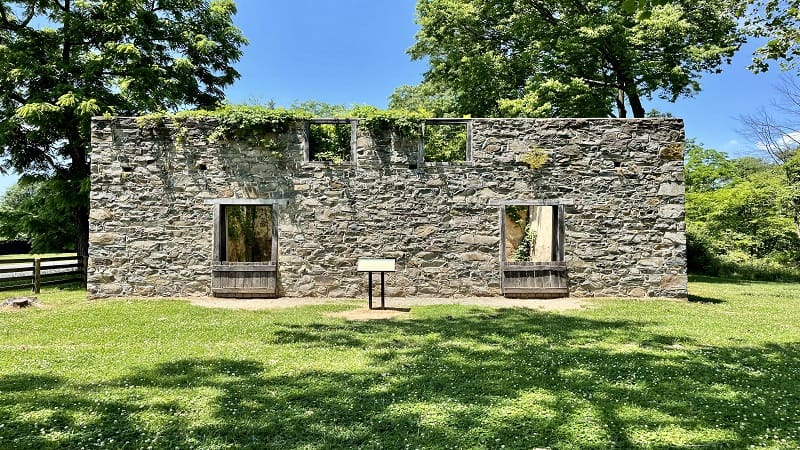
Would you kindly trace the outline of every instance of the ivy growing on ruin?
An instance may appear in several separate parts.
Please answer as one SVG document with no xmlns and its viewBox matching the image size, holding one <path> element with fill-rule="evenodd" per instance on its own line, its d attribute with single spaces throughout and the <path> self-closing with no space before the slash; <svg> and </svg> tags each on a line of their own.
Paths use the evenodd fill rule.
<svg viewBox="0 0 800 450">
<path fill-rule="evenodd" d="M 214 110 L 196 110 L 173 113 L 160 112 L 139 117 L 137 121 L 140 128 L 154 128 L 168 126 L 174 130 L 172 137 L 177 146 L 181 146 L 186 140 L 188 133 L 186 122 L 201 118 L 214 118 L 217 124 L 208 137 L 210 141 L 230 141 L 245 142 L 271 152 L 278 158 L 276 135 L 287 131 L 292 124 L 313 119 L 313 113 L 301 108 L 277 108 L 266 106 L 238 105 L 226 105 Z M 406 138 L 415 139 L 421 137 L 423 125 L 430 115 L 423 112 L 400 109 L 381 109 L 368 105 L 358 105 L 348 109 L 343 109 L 333 115 L 332 119 L 357 119 L 360 125 L 374 134 L 387 133 L 396 133 Z M 457 161 L 465 159 L 464 150 L 467 135 L 463 131 L 456 136 L 451 136 L 442 126 L 432 127 L 426 138 L 426 154 L 432 147 L 433 161 Z M 340 144 L 343 139 L 338 128 L 332 126 L 318 127 L 314 130 L 316 141 Z M 330 161 L 340 162 L 341 156 L 330 151 Z"/>
</svg>

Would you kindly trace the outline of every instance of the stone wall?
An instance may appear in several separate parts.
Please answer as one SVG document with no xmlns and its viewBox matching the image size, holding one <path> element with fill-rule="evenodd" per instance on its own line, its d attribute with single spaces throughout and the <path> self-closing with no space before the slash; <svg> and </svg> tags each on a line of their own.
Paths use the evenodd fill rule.
<svg viewBox="0 0 800 450">
<path fill-rule="evenodd" d="M 210 295 L 214 221 L 210 200 L 230 198 L 278 199 L 278 284 L 281 296 L 366 296 L 366 276 L 355 271 L 357 257 L 397 257 L 397 272 L 386 277 L 388 296 L 501 296 L 499 263 L 500 243 L 499 204 L 510 201 L 556 200 L 566 204 L 565 249 L 571 296 L 686 296 L 686 279 L 682 143 L 684 138 L 682 121 L 674 119 L 471 119 L 471 160 L 461 163 L 424 163 L 417 160 L 417 141 L 390 133 L 375 136 L 360 126 L 355 140 L 357 161 L 344 165 L 303 161 L 304 127 L 300 122 L 274 137 L 276 144 L 266 151 L 243 142 L 208 141 L 215 119 L 194 119 L 185 123 L 179 140 L 174 126 L 140 128 L 134 118 L 94 119 L 93 126 L 90 256 L 88 282 L 91 297 Z M 545 165 L 533 171 L 520 158 L 535 147 L 549 154 Z"/>
</svg>

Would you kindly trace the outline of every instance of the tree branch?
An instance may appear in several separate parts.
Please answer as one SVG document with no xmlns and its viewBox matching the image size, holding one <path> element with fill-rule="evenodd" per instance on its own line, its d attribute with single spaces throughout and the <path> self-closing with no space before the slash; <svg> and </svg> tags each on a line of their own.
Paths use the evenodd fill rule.
<svg viewBox="0 0 800 450">
<path fill-rule="evenodd" d="M 25 104 L 28 100 L 21 96 L 21 95 L 14 92 L 10 92 L 6 94 L 10 99 L 15 101 L 21 104 Z"/>
<path fill-rule="evenodd" d="M 528 2 L 540 16 L 545 20 L 552 24 L 558 24 L 558 19 L 554 16 L 552 12 L 543 6 L 539 1 L 535 0 L 529 0 Z"/>
<path fill-rule="evenodd" d="M 24 20 L 20 23 L 15 19 L 13 21 L 9 20 L 6 9 L 0 5 L 0 24 L 2 24 L 2 28 L 7 30 L 14 31 L 27 27 L 27 26 L 35 15 L 36 2 L 34 2 L 26 12 L 27 15 Z"/>
<path fill-rule="evenodd" d="M 8 21 L 7 13 L 5 7 L 4 7 L 0 5 L 0 19 L 2 22 L 3 28 L 11 30 L 14 29 L 12 24 Z"/>
<path fill-rule="evenodd" d="M 27 16 L 19 26 L 21 28 L 25 28 L 29 24 L 33 17 L 34 17 L 35 13 L 36 2 L 33 2 L 35 3 L 31 4 L 30 9 L 27 13 Z"/>
<path fill-rule="evenodd" d="M 745 125 L 745 129 L 741 132 L 757 145 L 761 147 L 778 163 L 783 163 L 790 157 L 794 149 L 796 149 L 800 143 L 800 135 L 799 130 L 795 127 L 781 124 L 775 121 L 774 117 L 762 109 L 757 114 L 751 115 L 741 116 L 740 119 Z"/>
</svg>

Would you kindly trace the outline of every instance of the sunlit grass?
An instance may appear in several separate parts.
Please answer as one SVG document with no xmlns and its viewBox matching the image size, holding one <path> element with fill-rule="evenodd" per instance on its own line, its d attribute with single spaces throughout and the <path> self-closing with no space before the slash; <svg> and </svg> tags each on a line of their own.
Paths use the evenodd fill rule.
<svg viewBox="0 0 800 450">
<path fill-rule="evenodd" d="M 239 311 L 199 308 L 180 300 L 87 301 L 83 291 L 51 289 L 39 296 L 45 308 L 0 312 L 0 448 L 537 448 L 800 448 L 800 290 L 790 284 L 729 282 L 704 277 L 690 283 L 691 300 L 602 300 L 583 310 L 561 313 L 454 306 L 414 307 L 410 321 L 350 322 L 324 315 L 353 305 L 323 305 L 270 311 Z"/>
<path fill-rule="evenodd" d="M 0 263 L 6 260 L 15 259 L 43 258 L 56 257 L 73 256 L 77 255 L 73 252 L 69 253 L 54 253 L 32 254 L 18 254 L 0 255 Z"/>
</svg>

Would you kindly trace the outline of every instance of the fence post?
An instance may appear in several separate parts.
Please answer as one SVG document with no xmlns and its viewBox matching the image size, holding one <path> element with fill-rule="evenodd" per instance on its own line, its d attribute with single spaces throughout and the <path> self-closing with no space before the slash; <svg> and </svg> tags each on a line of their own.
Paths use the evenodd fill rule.
<svg viewBox="0 0 800 450">
<path fill-rule="evenodd" d="M 34 258 L 34 282 L 33 291 L 36 295 L 40 293 L 41 281 L 41 262 L 40 258 Z"/>
</svg>

